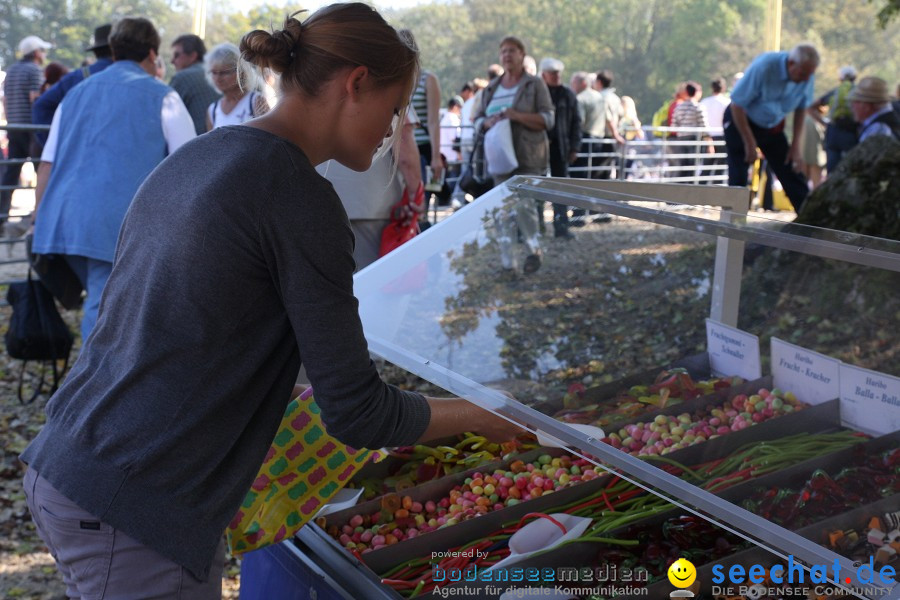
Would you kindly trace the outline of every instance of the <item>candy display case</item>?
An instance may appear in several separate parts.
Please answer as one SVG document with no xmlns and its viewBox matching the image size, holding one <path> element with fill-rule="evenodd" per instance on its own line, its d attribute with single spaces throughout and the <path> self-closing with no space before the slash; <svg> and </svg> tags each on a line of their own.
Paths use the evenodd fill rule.
<svg viewBox="0 0 900 600">
<path fill-rule="evenodd" d="M 440 444 L 424 478 L 304 527 L 293 540 L 248 556 L 243 569 L 247 597 L 291 571 L 305 595 L 363 598 L 512 597 L 556 593 L 561 597 L 667 597 L 675 590 L 665 572 L 672 559 L 689 557 L 698 569 L 694 593 L 709 598 L 743 592 L 738 583 L 715 586 L 716 574 L 735 565 L 758 565 L 770 572 L 776 564 L 829 565 L 829 586 L 866 598 L 900 598 L 893 521 L 900 513 L 900 404 L 896 398 L 900 361 L 895 331 L 900 323 L 900 243 L 746 215 L 745 189 L 521 178 L 509 181 L 356 275 L 355 290 L 371 351 L 402 369 L 523 425 L 553 448 L 508 447 L 444 476 L 432 476 L 442 453 L 453 456 L 452 440 Z M 523 199 L 564 204 L 613 215 L 612 221 L 575 230 L 575 240 L 544 238 L 541 269 L 528 275 L 502 269 L 501 251 L 508 246 L 522 258 L 525 245 L 501 238 L 499 225 Z M 887 580 L 866 581 L 857 564 L 870 551 L 876 568 L 889 568 Z M 512 568 L 532 575 L 509 581 Z M 561 543 L 536 544 L 544 534 Z M 387 468 L 372 465 L 369 478 Z"/>
</svg>

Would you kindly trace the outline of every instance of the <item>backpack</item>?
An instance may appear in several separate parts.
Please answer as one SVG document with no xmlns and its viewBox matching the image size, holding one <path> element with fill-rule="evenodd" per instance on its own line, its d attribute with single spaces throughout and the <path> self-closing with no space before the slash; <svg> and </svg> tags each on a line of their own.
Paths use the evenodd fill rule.
<svg viewBox="0 0 900 600">
<path fill-rule="evenodd" d="M 661 127 L 667 126 L 668 122 L 668 112 L 673 100 L 670 99 L 663 104 L 653 115 L 651 124 L 654 130 Z M 662 132 L 654 131 L 654 136 L 661 137 L 665 137 L 668 135 Z"/>
<path fill-rule="evenodd" d="M 23 385 L 27 362 L 31 360 L 52 363 L 53 382 L 49 393 L 55 392 L 67 368 L 69 356 L 74 340 L 72 333 L 59 314 L 53 296 L 39 280 L 32 279 L 30 268 L 27 280 L 10 283 L 6 299 L 13 310 L 5 337 L 7 351 L 12 358 L 23 360 L 18 386 L 18 397 L 23 404 L 34 400 L 43 390 L 46 372 L 42 369 L 37 387 L 31 397 L 26 401 L 23 396 Z M 64 360 L 62 370 L 58 369 L 57 360 Z"/>
<path fill-rule="evenodd" d="M 843 82 L 834 90 L 829 107 L 829 118 L 833 120 L 847 120 L 853 123 L 853 114 L 850 107 L 849 95 L 854 87 L 854 83 L 848 80 Z"/>
</svg>

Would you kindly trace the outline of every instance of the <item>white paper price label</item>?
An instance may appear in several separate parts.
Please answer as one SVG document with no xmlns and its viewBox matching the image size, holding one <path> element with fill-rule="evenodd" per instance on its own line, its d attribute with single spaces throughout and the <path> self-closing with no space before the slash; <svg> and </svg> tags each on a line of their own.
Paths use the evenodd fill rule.
<svg viewBox="0 0 900 600">
<path fill-rule="evenodd" d="M 841 418 L 844 425 L 864 432 L 877 435 L 891 433 L 900 429 L 900 378 L 895 377 L 869 370 L 847 365 L 842 363 L 840 369 L 840 400 Z"/>
<path fill-rule="evenodd" d="M 754 335 L 718 322 L 711 319 L 706 320 L 708 354 L 711 370 L 714 375 L 727 376 L 737 375 L 749 380 L 759 379 L 762 375 L 761 368 L 758 337 Z"/>
<path fill-rule="evenodd" d="M 771 368 L 774 386 L 783 390 L 792 392 L 803 402 L 814 405 L 838 398 L 840 394 L 840 383 L 839 374 L 841 361 L 773 337 L 771 341 Z"/>
</svg>

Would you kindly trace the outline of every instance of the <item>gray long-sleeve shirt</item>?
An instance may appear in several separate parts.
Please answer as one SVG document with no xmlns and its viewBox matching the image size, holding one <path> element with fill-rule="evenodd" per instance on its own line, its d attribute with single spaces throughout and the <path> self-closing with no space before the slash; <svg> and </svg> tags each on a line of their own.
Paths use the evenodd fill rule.
<svg viewBox="0 0 900 600">
<path fill-rule="evenodd" d="M 383 384 L 370 360 L 352 290 L 353 242 L 346 213 L 329 183 L 318 175 L 298 147 L 265 131 L 242 126 L 221 128 L 191 141 L 165 160 L 143 183 L 128 212 L 120 235 L 113 272 L 103 293 L 98 324 L 62 387 L 47 405 L 47 424 L 21 457 L 62 493 L 93 515 L 205 578 L 220 537 L 249 488 L 279 424 L 302 360 L 330 434 L 357 448 L 412 444 L 425 430 L 431 413 L 423 397 Z"/>
</svg>

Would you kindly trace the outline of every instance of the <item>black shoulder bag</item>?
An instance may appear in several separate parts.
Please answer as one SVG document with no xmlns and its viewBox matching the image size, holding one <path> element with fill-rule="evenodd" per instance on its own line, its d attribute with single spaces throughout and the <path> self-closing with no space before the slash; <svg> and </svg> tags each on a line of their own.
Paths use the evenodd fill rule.
<svg viewBox="0 0 900 600">
<path fill-rule="evenodd" d="M 484 157 L 484 133 L 479 131 L 475 133 L 474 145 L 473 149 L 469 157 L 469 161 L 459 181 L 459 186 L 462 191 L 476 198 L 493 189 L 493 181 L 490 175 L 486 171 Z"/>
<path fill-rule="evenodd" d="M 21 403 L 31 403 L 43 390 L 45 379 L 45 369 L 41 369 L 39 381 L 34 392 L 27 401 L 23 396 L 23 384 L 27 361 L 51 362 L 53 381 L 50 394 L 55 392 L 68 366 L 68 360 L 74 340 L 72 333 L 59 314 L 53 296 L 40 281 L 34 280 L 29 269 L 27 280 L 11 283 L 8 288 L 7 299 L 13 311 L 5 337 L 8 354 L 13 358 L 23 360 L 18 386 L 18 396 Z M 62 370 L 58 369 L 57 360 L 64 360 Z"/>
<path fill-rule="evenodd" d="M 26 252 L 30 266 L 38 276 L 41 282 L 60 303 L 66 310 L 75 310 L 83 304 L 82 293 L 84 289 L 78 277 L 69 265 L 63 254 L 34 254 L 32 250 L 33 234 L 28 234 L 25 240 Z"/>
<path fill-rule="evenodd" d="M 460 189 L 476 198 L 490 191 L 493 187 L 493 179 L 487 171 L 484 155 L 484 132 L 480 128 L 476 128 L 473 147 L 467 166 L 464 170 L 459 182 Z M 499 79 L 481 91 L 481 106 L 487 108 L 499 84 Z"/>
</svg>

